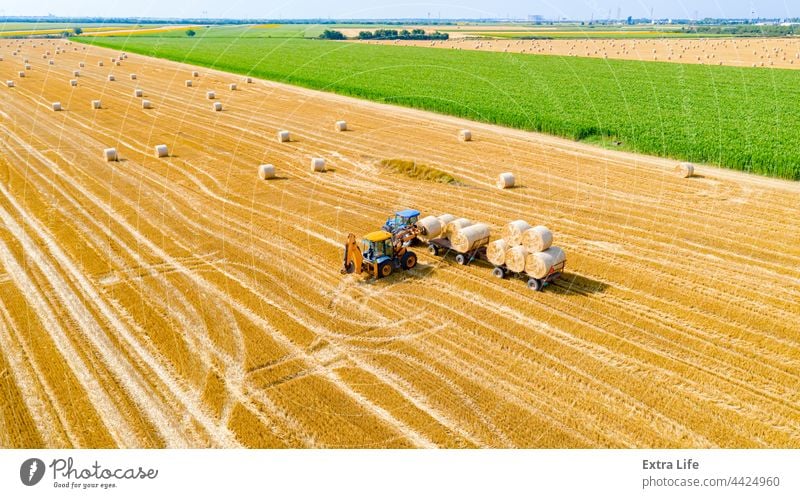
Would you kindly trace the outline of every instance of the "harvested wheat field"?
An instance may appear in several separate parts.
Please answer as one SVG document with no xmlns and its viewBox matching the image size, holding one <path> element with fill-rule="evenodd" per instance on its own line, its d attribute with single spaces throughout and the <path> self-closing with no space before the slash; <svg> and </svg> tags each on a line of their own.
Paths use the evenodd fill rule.
<svg viewBox="0 0 800 498">
<path fill-rule="evenodd" d="M 361 43 L 407 45 L 462 50 L 475 50 L 532 54 L 537 55 L 552 55 L 666 62 L 693 64 L 800 69 L 800 40 L 792 38 L 710 38 L 690 39 L 668 38 L 636 39 L 556 39 L 524 40 L 480 38 L 456 38 L 444 41 L 424 41 L 404 40 L 382 41 L 365 41 Z"/>
<path fill-rule="evenodd" d="M 27 41 L 15 57 L 5 40 L 0 46 L 0 81 L 13 79 L 27 56 L 33 68 L 12 88 L 0 87 L 0 442 L 8 447 L 796 447 L 800 439 L 800 184 L 698 166 L 692 178 L 679 178 L 672 161 L 610 151 L 560 139 L 285 86 L 134 55 L 115 65 L 97 66 L 120 53 L 70 43 L 51 65 Z M 376 231 L 392 211 L 405 206 L 427 214 L 449 213 L 490 225 L 495 239 L 509 219 L 547 226 L 567 256 L 567 273 L 557 284 L 535 294 L 520 279 L 494 279 L 486 265 L 460 266 L 419 249 L 418 267 L 375 282 L 339 273 L 346 234 Z M 456 179 L 445 184 L 383 166 L 387 159 L 405 159 Z M 502 172 L 514 173 L 516 188 L 498 189 L 494 184 Z M 258 165 L 275 165 L 275 179 L 259 179 Z M 214 113 L 205 94 L 212 90 L 225 109 Z M 310 171 L 311 158 L 324 158 L 326 172 Z M 68 83 L 80 62 L 86 62 L 75 87 Z M 289 143 L 274 139 L 280 129 L 292 132 Z M 460 129 L 472 130 L 472 142 L 458 141 Z M 347 121 L 346 133 L 333 129 L 337 120 Z M 105 158 L 107 148 L 115 148 L 118 161 Z M 154 154 L 156 145 L 166 145 L 169 155 Z M 144 110 L 137 88 L 153 106 Z"/>
</svg>

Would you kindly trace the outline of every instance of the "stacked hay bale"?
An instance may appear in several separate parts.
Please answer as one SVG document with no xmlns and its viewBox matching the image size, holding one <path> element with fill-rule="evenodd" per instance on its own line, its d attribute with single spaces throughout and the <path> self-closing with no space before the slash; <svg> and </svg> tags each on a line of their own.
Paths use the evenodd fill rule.
<svg viewBox="0 0 800 498">
<path fill-rule="evenodd" d="M 525 273 L 531 277 L 539 279 L 545 278 L 554 266 L 561 264 L 565 261 L 565 254 L 560 248 L 552 246 L 553 238 L 552 232 L 545 226 L 532 226 L 524 220 L 516 220 L 509 223 L 503 228 L 502 239 L 492 242 L 487 249 L 487 259 L 493 264 L 497 266 L 505 265 L 508 270 L 515 273 Z"/>
</svg>

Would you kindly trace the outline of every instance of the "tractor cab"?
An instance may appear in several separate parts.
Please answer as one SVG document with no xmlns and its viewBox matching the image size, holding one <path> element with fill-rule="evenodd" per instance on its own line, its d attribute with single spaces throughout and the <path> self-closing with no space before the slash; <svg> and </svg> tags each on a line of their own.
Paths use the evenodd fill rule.
<svg viewBox="0 0 800 498">
<path fill-rule="evenodd" d="M 371 263 L 380 262 L 383 260 L 391 259 L 393 256 L 394 248 L 392 242 L 392 235 L 384 230 L 369 233 L 362 240 L 364 250 L 363 253 L 364 261 Z"/>
<path fill-rule="evenodd" d="M 394 215 L 389 217 L 382 229 L 382 230 L 393 234 L 399 231 L 414 225 L 418 221 L 420 213 L 418 210 L 410 209 L 398 210 Z"/>
</svg>

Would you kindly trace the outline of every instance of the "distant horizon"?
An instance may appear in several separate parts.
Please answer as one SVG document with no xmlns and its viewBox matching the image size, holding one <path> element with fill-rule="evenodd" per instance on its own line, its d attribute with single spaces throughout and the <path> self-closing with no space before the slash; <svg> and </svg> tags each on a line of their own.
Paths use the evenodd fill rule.
<svg viewBox="0 0 800 498">
<path fill-rule="evenodd" d="M 277 18 L 243 17 L 213 17 L 191 16 L 180 17 L 170 16 L 95 16 L 91 15 L 73 16 L 49 15 L 10 15 L 0 17 L 0 22 L 22 19 L 34 19 L 38 21 L 47 22 L 79 21 L 89 19 L 96 19 L 102 21 L 128 21 L 132 19 L 143 21 L 201 21 L 258 22 L 290 23 L 313 22 L 336 23 L 359 22 L 368 22 L 372 23 L 409 21 L 438 23 L 451 22 L 520 22 L 526 24 L 548 23 L 555 22 L 561 23 L 584 22 L 589 19 L 577 18 L 547 19 L 535 20 L 520 18 L 487 17 L 481 18 L 454 17 L 450 18 L 406 17 L 353 18 L 315 17 Z M 760 17 L 756 18 L 738 17 L 707 17 L 698 19 L 675 17 L 632 17 L 633 20 L 640 21 L 648 20 L 661 21 L 703 22 L 708 20 L 717 21 L 750 21 L 754 22 L 765 21 L 800 20 L 800 15 L 793 17 Z M 601 23 L 623 21 L 628 18 L 595 18 L 592 22 Z"/>
<path fill-rule="evenodd" d="M 297 0 L 264 2 L 253 0 L 228 0 L 224 3 L 213 0 L 162 0 L 137 3 L 114 0 L 4 0 L 0 5 L 0 17 L 45 17 L 74 18 L 97 17 L 109 19 L 124 18 L 153 19 L 209 19 L 298 21 L 303 20 L 492 20 L 504 19 L 525 20 L 536 16 L 548 21 L 565 19 L 577 21 L 620 19 L 674 19 L 697 20 L 708 18 L 717 19 L 779 19 L 800 17 L 800 5 L 782 0 L 730 0 L 723 2 L 716 0 L 672 0 L 668 2 L 660 0 L 496 0 L 490 3 L 483 0 L 438 1 L 356 0 Z"/>
</svg>

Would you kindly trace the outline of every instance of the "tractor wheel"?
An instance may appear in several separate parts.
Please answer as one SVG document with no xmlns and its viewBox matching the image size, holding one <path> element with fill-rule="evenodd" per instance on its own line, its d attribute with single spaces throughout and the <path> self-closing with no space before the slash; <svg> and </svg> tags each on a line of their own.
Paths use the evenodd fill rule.
<svg viewBox="0 0 800 498">
<path fill-rule="evenodd" d="M 408 251 L 403 257 L 401 262 L 404 270 L 409 270 L 415 267 L 417 263 L 417 258 L 415 253 Z"/>
<path fill-rule="evenodd" d="M 543 284 L 541 280 L 534 278 L 532 278 L 528 280 L 527 284 L 528 288 L 534 291 L 541 291 L 543 288 Z"/>
<path fill-rule="evenodd" d="M 463 265 L 467 265 L 469 261 L 467 256 L 464 254 L 457 254 L 455 258 L 455 260 L 458 264 Z"/>
<path fill-rule="evenodd" d="M 436 256 L 438 256 L 439 252 L 439 248 L 435 245 L 433 244 L 429 244 L 428 247 L 428 251 L 431 255 Z"/>
<path fill-rule="evenodd" d="M 382 278 L 387 277 L 391 274 L 393 269 L 392 264 L 391 262 L 386 262 L 382 264 L 378 267 L 379 276 L 377 277 Z"/>
<path fill-rule="evenodd" d="M 492 270 L 492 274 L 494 277 L 502 279 L 505 278 L 505 271 L 500 267 L 496 267 Z"/>
<path fill-rule="evenodd" d="M 355 272 L 355 265 L 353 261 L 351 261 L 345 266 L 344 270 L 344 274 L 351 274 Z"/>
</svg>

